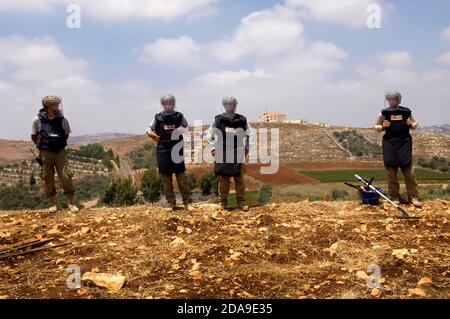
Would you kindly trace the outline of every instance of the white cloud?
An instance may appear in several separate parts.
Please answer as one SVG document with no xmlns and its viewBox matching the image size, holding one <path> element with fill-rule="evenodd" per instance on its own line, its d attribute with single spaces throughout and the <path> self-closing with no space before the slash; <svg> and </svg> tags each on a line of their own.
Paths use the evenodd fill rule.
<svg viewBox="0 0 450 319">
<path fill-rule="evenodd" d="M 109 84 L 98 83 L 90 75 L 90 64 L 83 59 L 71 58 L 66 55 L 56 41 L 49 37 L 41 37 L 30 39 L 19 36 L 0 37 L 0 109 L 2 113 L 0 120 L 0 138 L 29 138 L 31 123 L 32 119 L 39 110 L 42 97 L 51 94 L 63 97 L 65 115 L 69 118 L 73 130 L 73 134 L 77 135 L 89 133 L 114 132 L 143 132 L 155 113 L 159 110 L 158 98 L 161 92 L 145 82 L 119 80 L 115 83 Z"/>
<path fill-rule="evenodd" d="M 391 52 L 387 52 L 379 55 L 379 60 L 384 66 L 388 67 L 397 68 L 401 68 L 410 66 L 412 62 L 412 58 L 409 52 L 405 51 L 393 51 Z"/>
<path fill-rule="evenodd" d="M 104 0 L 100 1 L 82 0 L 72 1 L 74 0 L 35 0 L 31 1 L 25 0 L 2 0 L 0 3 L 0 10 L 11 10 L 15 11 L 40 12 L 44 13 L 54 11 L 59 7 L 70 4 L 75 3 L 81 6 L 82 12 L 94 17 L 108 20 L 120 18 L 157 18 L 170 20 L 179 17 L 193 15 L 197 16 L 202 15 L 202 12 L 210 13 L 214 13 L 213 7 L 218 0 L 121 0 Z"/>
<path fill-rule="evenodd" d="M 303 50 L 297 50 L 288 55 L 283 59 L 275 60 L 272 64 L 272 68 L 276 74 L 287 76 L 293 76 L 311 79 L 321 79 L 326 77 L 333 72 L 341 68 L 340 60 L 347 59 L 347 53 L 342 49 L 331 43 L 318 41 L 313 43 L 308 47 Z"/>
<path fill-rule="evenodd" d="M 300 45 L 302 41 L 303 26 L 298 17 L 296 11 L 284 6 L 278 5 L 270 9 L 252 13 L 242 19 L 240 24 L 235 31 L 231 38 L 216 42 L 210 45 L 212 54 L 218 59 L 222 61 L 234 61 L 243 56 L 251 54 L 262 57 L 268 57 L 280 54 Z"/>
<path fill-rule="evenodd" d="M 171 68 L 184 69 L 196 69 L 204 66 L 206 62 L 206 59 L 202 45 L 196 42 L 190 37 L 183 36 L 175 39 L 159 39 L 153 43 L 147 44 L 140 50 L 141 52 L 139 59 L 142 62 L 159 64 L 160 65 Z"/>
<path fill-rule="evenodd" d="M 367 19 L 369 16 L 367 9 L 370 5 L 377 4 L 382 8 L 382 19 L 393 10 L 393 6 L 385 1 L 375 0 L 319 0 L 321 1 L 313 0 L 286 0 L 287 5 L 305 10 L 306 16 L 315 20 L 335 23 L 342 24 L 353 27 L 362 27 L 366 26 Z"/>
<path fill-rule="evenodd" d="M 53 10 L 61 1 L 55 0 L 35 0 L 31 1 L 27 0 L 2 0 L 0 3 L 0 10 L 22 11 L 37 12 L 35 11 L 42 12 L 49 12 Z"/>
<path fill-rule="evenodd" d="M 445 53 L 444 53 L 439 56 L 438 58 L 438 62 L 446 64 L 449 64 L 450 66 L 450 51 Z"/>
<path fill-rule="evenodd" d="M 283 59 L 276 59 L 264 63 L 264 69 L 252 71 L 247 69 L 227 70 L 202 74 L 178 90 L 185 111 L 191 120 L 195 118 L 207 119 L 221 111 L 220 97 L 229 94 L 236 95 L 240 101 L 239 112 L 248 116 L 249 120 L 256 120 L 257 116 L 266 110 L 274 110 L 285 112 L 291 118 L 302 118 L 339 125 L 349 125 L 361 127 L 371 126 L 380 110 L 384 107 L 384 91 L 394 88 L 400 90 L 405 96 L 405 105 L 411 107 L 421 123 L 425 125 L 440 123 L 450 117 L 450 109 L 447 102 L 450 98 L 450 90 L 444 83 L 450 82 L 450 70 L 434 69 L 421 72 L 404 68 L 380 66 L 378 61 L 357 66 L 354 73 L 342 78 L 336 73 L 343 67 L 342 60 L 348 56 L 345 51 L 331 43 L 315 42 L 301 50 L 291 52 Z M 203 103 L 197 103 L 200 95 Z"/>
<path fill-rule="evenodd" d="M 214 63 L 235 62 L 244 57 L 251 56 L 258 58 L 273 58 L 297 48 L 301 48 L 303 44 L 302 35 L 304 29 L 294 9 L 278 5 L 269 9 L 252 13 L 243 18 L 231 37 L 223 40 L 203 44 L 197 42 L 190 37 L 184 36 L 177 38 L 162 38 L 146 45 L 141 50 L 139 61 L 153 63 L 179 69 L 198 69 Z"/>
<path fill-rule="evenodd" d="M 265 70 L 261 69 L 257 69 L 253 71 L 249 71 L 244 69 L 237 71 L 230 71 L 222 70 L 224 71 L 206 73 L 201 75 L 197 77 L 192 81 L 195 83 L 208 83 L 209 85 L 220 86 L 226 86 L 230 83 L 232 83 L 250 79 L 254 78 L 259 79 L 267 78 L 268 76 Z"/>
<path fill-rule="evenodd" d="M 7 64 L 15 68 L 11 75 L 14 80 L 23 81 L 42 81 L 52 79 L 56 79 L 83 73 L 87 66 L 87 62 L 80 59 L 70 59 L 65 56 L 52 38 L 46 37 L 36 38 L 30 41 L 20 36 L 11 36 L 4 38 L 0 38 L 0 47 L 2 47 L 0 54 L 0 66 Z"/>
<path fill-rule="evenodd" d="M 192 67 L 200 70 L 200 74 L 193 72 L 192 78 L 184 83 L 162 87 L 145 82 L 120 79 L 115 83 L 104 85 L 94 80 L 90 75 L 90 63 L 82 59 L 69 57 L 53 38 L 45 37 L 31 39 L 15 36 L 0 38 L 0 105 L 4 115 L 1 120 L 0 137 L 28 136 L 30 122 L 39 106 L 39 102 L 43 95 L 55 94 L 64 96 L 66 113 L 71 121 L 76 134 L 110 131 L 135 132 L 143 131 L 153 115 L 159 110 L 158 97 L 162 92 L 173 92 L 177 97 L 180 109 L 191 122 L 196 119 L 209 122 L 222 108 L 220 101 L 223 95 L 236 95 L 240 102 L 240 112 L 248 116 L 252 122 L 264 110 L 275 110 L 287 113 L 290 118 L 307 118 L 311 120 L 343 125 L 370 126 L 383 104 L 383 94 L 387 89 L 394 88 L 402 91 L 405 97 L 405 104 L 412 107 L 418 119 L 423 123 L 433 124 L 450 117 L 450 90 L 446 84 L 450 82 L 450 70 L 445 68 L 429 70 L 422 72 L 413 70 L 411 54 L 405 51 L 382 52 L 368 63 L 356 66 L 353 73 L 341 72 L 350 53 L 332 43 L 318 40 L 306 41 L 297 9 L 280 5 L 250 14 L 239 23 L 229 37 L 217 42 L 201 43 L 187 36 L 170 39 L 159 39 L 142 47 L 139 52 L 141 61 L 176 68 Z"/>
<path fill-rule="evenodd" d="M 443 40 L 450 41 L 450 26 L 448 27 L 442 31 L 441 36 Z"/>
</svg>

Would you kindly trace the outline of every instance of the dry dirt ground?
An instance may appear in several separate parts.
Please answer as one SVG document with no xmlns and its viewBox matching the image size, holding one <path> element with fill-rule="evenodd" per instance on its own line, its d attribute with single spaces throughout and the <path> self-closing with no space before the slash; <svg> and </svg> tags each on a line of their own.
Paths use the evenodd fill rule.
<svg viewBox="0 0 450 319">
<path fill-rule="evenodd" d="M 181 211 L 171 213 L 154 206 L 140 206 L 125 208 L 85 209 L 75 216 L 65 211 L 52 215 L 38 211 L 0 212 L 0 248 L 35 236 L 56 237 L 50 245 L 69 243 L 68 245 L 21 256 L 0 260 L 0 298 L 450 298 L 450 230 L 448 221 L 450 213 L 447 201 L 425 202 L 424 210 L 408 209 L 413 215 L 420 216 L 420 220 L 405 221 L 397 218 L 397 212 L 385 204 L 379 207 L 366 207 L 353 202 L 302 202 L 291 204 L 271 205 L 253 209 L 248 213 L 219 211 L 215 205 L 199 204 L 194 212 Z M 82 273 L 95 272 L 124 275 L 127 279 L 122 289 L 115 294 L 101 288 L 85 285 L 72 291 L 66 287 L 67 267 L 72 264 L 79 265 Z M 380 289 L 368 288 L 367 278 L 368 267 L 371 263 L 380 266 L 380 274 L 372 281 L 381 285 Z"/>
</svg>

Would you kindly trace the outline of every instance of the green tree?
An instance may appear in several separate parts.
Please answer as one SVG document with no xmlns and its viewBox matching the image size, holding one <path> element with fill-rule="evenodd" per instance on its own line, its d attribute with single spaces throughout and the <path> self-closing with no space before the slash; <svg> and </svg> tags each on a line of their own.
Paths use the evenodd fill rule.
<svg viewBox="0 0 450 319">
<path fill-rule="evenodd" d="M 118 181 L 116 179 L 112 181 L 111 182 L 105 190 L 105 191 L 102 197 L 101 202 L 109 206 L 113 206 L 117 195 Z"/>
<path fill-rule="evenodd" d="M 156 168 L 152 168 L 146 170 L 142 178 L 141 183 L 141 190 L 146 201 L 155 202 L 159 200 L 161 196 L 162 180 L 157 176 L 157 172 Z"/>
<path fill-rule="evenodd" d="M 434 170 L 436 170 L 438 167 L 438 163 L 436 159 L 435 161 L 434 157 L 429 163 L 429 167 Z"/>
</svg>

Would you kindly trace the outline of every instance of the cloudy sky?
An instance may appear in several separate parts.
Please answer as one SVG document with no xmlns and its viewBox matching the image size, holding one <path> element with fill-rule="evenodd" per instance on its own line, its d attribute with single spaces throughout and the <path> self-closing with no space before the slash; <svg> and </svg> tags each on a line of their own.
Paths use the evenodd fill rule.
<svg viewBox="0 0 450 319">
<path fill-rule="evenodd" d="M 210 122 L 213 116 L 221 110 L 221 96 L 236 95 L 240 102 L 240 111 L 253 121 L 264 111 L 283 111 L 291 118 L 362 127 L 370 126 L 384 103 L 383 94 L 388 89 L 398 89 L 404 94 L 404 105 L 412 108 L 416 116 L 423 125 L 450 123 L 450 2 L 446 0 L 417 1 L 397 0 L 285 0 L 281 1 L 259 0 L 104 0 L 100 1 L 76 0 L 0 0 L 0 138 L 28 138 L 32 119 L 38 110 L 42 96 L 50 94 L 64 96 L 64 112 L 71 122 L 75 135 L 106 132 L 142 133 L 160 107 L 157 97 L 167 92 L 175 94 L 179 100 L 178 107 L 190 121 Z M 81 28 L 67 28 L 68 5 L 76 2 L 81 9 Z M 374 3 L 381 7 L 381 29 L 367 28 L 368 7 Z"/>
</svg>

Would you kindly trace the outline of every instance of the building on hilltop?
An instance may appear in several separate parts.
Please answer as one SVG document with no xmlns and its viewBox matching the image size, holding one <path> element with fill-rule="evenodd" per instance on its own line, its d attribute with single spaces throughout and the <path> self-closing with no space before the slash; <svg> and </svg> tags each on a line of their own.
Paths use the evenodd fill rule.
<svg viewBox="0 0 450 319">
<path fill-rule="evenodd" d="M 288 124 L 310 124 L 308 120 L 304 119 L 299 119 L 301 120 L 287 120 L 283 121 L 283 123 Z"/>
<path fill-rule="evenodd" d="M 275 123 L 290 124 L 305 125 L 314 126 L 325 127 L 329 127 L 327 124 L 323 123 L 313 123 L 306 119 L 288 119 L 286 115 L 286 114 L 278 112 L 266 112 L 260 116 L 259 117 L 259 123 Z"/>
<path fill-rule="evenodd" d="M 265 112 L 264 114 L 259 117 L 259 122 L 262 123 L 281 123 L 287 119 L 287 117 L 285 114 L 278 112 Z"/>
</svg>

